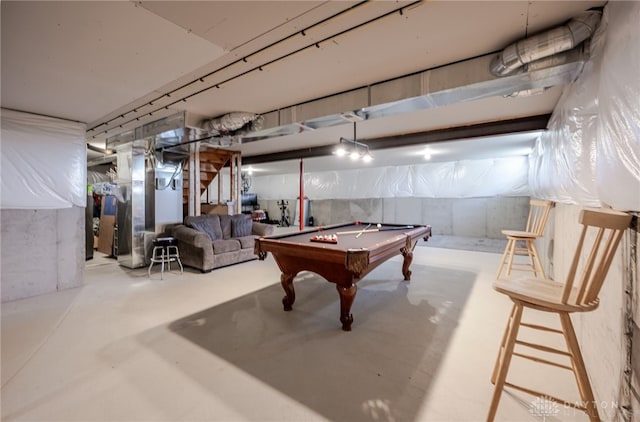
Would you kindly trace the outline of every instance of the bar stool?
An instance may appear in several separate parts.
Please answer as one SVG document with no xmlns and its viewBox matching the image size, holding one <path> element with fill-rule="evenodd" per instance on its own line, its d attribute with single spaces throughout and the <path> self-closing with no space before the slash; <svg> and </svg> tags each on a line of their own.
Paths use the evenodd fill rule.
<svg viewBox="0 0 640 422">
<path fill-rule="evenodd" d="M 562 404 L 566 407 L 573 407 L 586 413 L 591 422 L 601 421 L 571 318 L 571 314 L 594 311 L 599 305 L 599 294 L 623 234 L 630 224 L 632 216 L 622 212 L 604 209 L 596 210 L 583 209 L 578 220 L 583 226 L 575 251 L 573 260 L 566 279 L 561 282 L 549 279 L 527 278 L 497 281 L 493 283 L 493 289 L 513 300 L 513 306 L 501 343 L 491 379 L 495 387 L 487 418 L 489 422 L 494 420 L 503 390 L 507 387 L 538 397 L 555 405 Z M 573 372 L 582 401 L 566 400 L 506 380 L 513 357 L 523 358 L 535 363 L 548 365 Z M 567 348 L 559 348 L 531 340 L 530 333 L 525 333 L 524 339 L 518 336 L 522 327 L 528 331 L 537 330 L 550 335 L 562 335 Z M 562 329 L 523 321 L 524 309 L 531 313 L 544 312 L 558 315 Z M 554 384 L 550 379 L 548 388 Z M 531 349 L 534 354 L 528 354 Z M 555 355 L 554 360 L 549 357 Z"/>
<path fill-rule="evenodd" d="M 506 266 L 506 278 L 511 275 L 512 270 L 518 270 L 531 271 L 535 277 L 540 277 L 545 280 L 546 276 L 538 252 L 535 245 L 535 240 L 543 236 L 545 226 L 554 202 L 530 199 L 530 209 L 526 227 L 524 231 L 510 230 L 501 230 L 507 239 L 507 244 L 501 259 L 496 277 L 498 280 Z M 517 255 L 524 255 L 528 257 L 528 262 L 515 262 L 514 257 Z M 524 247 L 518 247 L 517 242 L 524 243 Z M 514 266 L 521 267 L 523 268 L 514 268 Z"/>
<path fill-rule="evenodd" d="M 161 237 L 153 240 L 154 245 L 150 262 L 151 260 L 148 270 L 148 276 L 150 279 L 151 268 L 156 263 L 161 263 L 161 280 L 163 279 L 164 267 L 165 263 L 167 264 L 169 272 L 171 269 L 171 262 L 175 262 L 179 263 L 181 275 L 183 272 L 183 267 L 179 256 L 179 252 L 176 239 L 172 237 Z"/>
</svg>

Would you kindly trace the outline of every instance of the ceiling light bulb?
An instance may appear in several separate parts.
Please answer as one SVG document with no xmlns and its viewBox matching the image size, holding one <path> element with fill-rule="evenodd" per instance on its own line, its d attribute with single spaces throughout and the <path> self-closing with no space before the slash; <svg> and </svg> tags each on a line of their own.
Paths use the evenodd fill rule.
<svg viewBox="0 0 640 422">
<path fill-rule="evenodd" d="M 334 154 L 340 157 L 345 156 L 347 152 L 343 147 L 339 147 L 335 150 Z"/>
<path fill-rule="evenodd" d="M 427 153 L 424 154 L 424 159 L 426 160 L 430 160 L 431 158 L 431 154 L 427 152 Z"/>
<path fill-rule="evenodd" d="M 350 155 L 350 159 L 356 161 L 354 160 L 358 160 L 360 158 L 360 154 L 356 151 L 353 151 Z"/>
<path fill-rule="evenodd" d="M 373 158 L 370 153 L 366 153 L 363 157 L 363 161 L 367 163 L 372 161 L 373 159 Z"/>
</svg>

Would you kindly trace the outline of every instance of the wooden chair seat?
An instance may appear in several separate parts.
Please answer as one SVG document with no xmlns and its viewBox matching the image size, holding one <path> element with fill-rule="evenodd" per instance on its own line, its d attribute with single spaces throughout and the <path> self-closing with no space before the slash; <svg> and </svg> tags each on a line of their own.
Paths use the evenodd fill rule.
<svg viewBox="0 0 640 422">
<path fill-rule="evenodd" d="M 600 421 L 598 410 L 587 372 L 570 316 L 574 312 L 585 312 L 595 310 L 599 304 L 598 296 L 621 239 L 631 220 L 631 216 L 625 213 L 609 210 L 582 210 L 579 221 L 583 226 L 566 280 L 562 283 L 544 278 L 503 280 L 494 281 L 493 287 L 496 291 L 509 297 L 514 303 L 502 340 L 491 379 L 495 387 L 488 414 L 487 421 L 494 421 L 503 389 L 508 387 L 577 409 L 585 412 L 591 421 Z M 507 377 L 512 357 L 524 358 L 536 363 L 549 365 L 556 368 L 572 371 L 576 380 L 581 400 L 564 400 L 545 393 L 508 382 Z M 524 341 L 518 338 L 518 333 L 521 326 L 541 331 L 545 334 L 563 335 L 566 346 L 566 351 L 528 340 Z M 531 310 L 555 313 L 559 316 L 561 329 L 522 322 L 524 308 Z M 547 359 L 541 355 L 554 354 L 556 359 Z M 567 364 L 558 362 L 559 359 L 570 360 Z M 536 354 L 526 354 L 531 349 L 535 350 Z M 586 232 L 596 232 L 588 236 Z"/>
<path fill-rule="evenodd" d="M 548 279 L 528 278 L 505 280 L 499 280 L 493 283 L 493 288 L 498 292 L 506 295 L 513 299 L 523 302 L 524 306 L 548 312 L 585 312 L 593 310 L 598 307 L 600 301 L 596 298 L 593 303 L 585 304 L 576 304 L 579 294 L 578 288 L 573 287 L 570 291 L 568 300 L 565 304 L 562 300 L 562 295 L 565 285 L 561 283 Z"/>
<path fill-rule="evenodd" d="M 512 230 L 502 230 L 502 234 L 508 237 L 512 237 L 522 239 L 534 239 L 538 237 L 539 237 L 538 234 L 531 232 Z"/>
</svg>

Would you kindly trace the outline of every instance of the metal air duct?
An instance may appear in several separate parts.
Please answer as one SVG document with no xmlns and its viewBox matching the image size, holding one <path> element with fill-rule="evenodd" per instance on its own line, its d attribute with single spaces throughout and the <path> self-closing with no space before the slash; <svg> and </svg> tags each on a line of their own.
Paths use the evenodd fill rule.
<svg viewBox="0 0 640 422">
<path fill-rule="evenodd" d="M 595 11 L 586 11 L 568 21 L 565 25 L 552 29 L 519 41 L 506 47 L 492 62 L 490 68 L 491 73 L 496 76 L 505 76 L 511 74 L 524 65 L 533 61 L 572 49 L 592 35 L 600 21 L 602 12 Z"/>
<path fill-rule="evenodd" d="M 250 124 L 259 125 L 261 122 L 260 116 L 254 113 L 244 112 L 231 112 L 219 117 L 208 120 L 204 122 L 203 127 L 206 130 L 220 134 L 232 132 L 236 131 Z"/>
</svg>

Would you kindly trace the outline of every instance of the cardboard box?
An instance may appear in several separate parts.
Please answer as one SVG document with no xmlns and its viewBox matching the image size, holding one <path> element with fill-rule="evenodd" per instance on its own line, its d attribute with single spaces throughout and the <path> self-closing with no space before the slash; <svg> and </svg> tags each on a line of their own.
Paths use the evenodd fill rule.
<svg viewBox="0 0 640 422">
<path fill-rule="evenodd" d="M 115 196 L 111 195 L 107 195 L 103 197 L 100 221 L 98 244 L 97 249 L 98 251 L 111 256 L 113 252 L 114 230 L 116 222 L 116 207 L 117 205 Z"/>
</svg>

